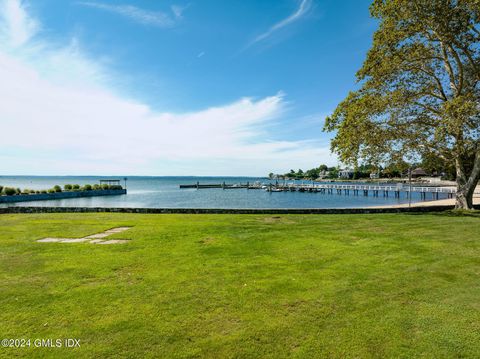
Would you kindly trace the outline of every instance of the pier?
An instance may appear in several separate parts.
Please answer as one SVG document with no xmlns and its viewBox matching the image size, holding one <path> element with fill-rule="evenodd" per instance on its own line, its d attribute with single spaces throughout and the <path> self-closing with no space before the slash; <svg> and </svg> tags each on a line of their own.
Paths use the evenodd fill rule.
<svg viewBox="0 0 480 359">
<path fill-rule="evenodd" d="M 248 182 L 245 184 L 226 184 L 225 182 L 220 184 L 200 184 L 198 181 L 196 184 L 180 185 L 180 188 L 185 188 L 206 189 L 211 188 L 232 189 L 263 189 L 269 192 L 301 192 L 360 196 L 358 195 L 379 197 L 379 196 L 400 198 L 402 194 L 408 196 L 412 193 L 419 193 L 421 198 L 427 200 L 427 195 L 434 199 L 439 199 L 439 194 L 445 194 L 449 198 L 453 198 L 456 192 L 456 188 L 452 187 L 443 187 L 396 185 L 371 185 L 349 184 L 315 184 L 281 183 L 277 182 L 275 183 L 261 184 L 257 183 L 251 184 Z"/>
<path fill-rule="evenodd" d="M 252 183 L 251 185 L 249 181 L 245 184 L 226 184 L 225 182 L 218 184 L 201 184 L 198 182 L 194 184 L 183 184 L 179 185 L 179 188 L 184 189 L 209 189 L 213 188 L 230 189 L 262 189 L 262 184 L 258 183 Z"/>
</svg>

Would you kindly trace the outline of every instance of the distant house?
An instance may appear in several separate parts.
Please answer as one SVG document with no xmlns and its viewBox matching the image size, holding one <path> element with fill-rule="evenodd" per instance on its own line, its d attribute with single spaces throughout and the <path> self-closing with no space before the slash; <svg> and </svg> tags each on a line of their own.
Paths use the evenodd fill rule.
<svg viewBox="0 0 480 359">
<path fill-rule="evenodd" d="M 329 177 L 330 173 L 331 172 L 327 170 L 324 170 L 320 171 L 318 178 L 323 179 Z"/>
<path fill-rule="evenodd" d="M 353 177 L 354 171 L 349 169 L 340 169 L 338 173 L 338 178 L 347 179 L 349 179 Z"/>
<path fill-rule="evenodd" d="M 421 168 L 415 168 L 411 173 L 412 178 L 415 178 L 427 176 L 427 175 L 426 171 Z"/>
</svg>

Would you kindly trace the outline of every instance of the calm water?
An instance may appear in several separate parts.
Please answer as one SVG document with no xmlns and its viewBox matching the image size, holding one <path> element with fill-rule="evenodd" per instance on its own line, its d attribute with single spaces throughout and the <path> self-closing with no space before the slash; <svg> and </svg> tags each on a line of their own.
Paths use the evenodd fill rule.
<svg viewBox="0 0 480 359">
<path fill-rule="evenodd" d="M 263 183 L 270 183 L 266 178 L 238 177 L 129 177 L 127 183 L 128 195 L 43 201 L 25 202 L 8 205 L 27 206 L 55 206 L 114 207 L 177 208 L 345 208 L 388 205 L 392 204 L 409 203 L 404 193 L 400 199 L 391 196 L 386 198 L 381 195 L 377 197 L 352 196 L 332 194 L 289 192 L 270 193 L 263 190 L 233 189 L 229 190 L 215 189 L 179 189 L 179 184 L 195 184 L 198 180 L 201 184 L 225 182 L 229 184 L 259 181 Z M 93 184 L 98 183 L 100 179 L 120 179 L 124 177 L 99 177 L 87 176 L 83 177 L 37 176 L 0 176 L 0 185 L 33 189 L 48 189 L 57 184 L 62 186 L 66 184 Z M 420 197 L 415 194 L 411 201 L 421 201 Z"/>
</svg>

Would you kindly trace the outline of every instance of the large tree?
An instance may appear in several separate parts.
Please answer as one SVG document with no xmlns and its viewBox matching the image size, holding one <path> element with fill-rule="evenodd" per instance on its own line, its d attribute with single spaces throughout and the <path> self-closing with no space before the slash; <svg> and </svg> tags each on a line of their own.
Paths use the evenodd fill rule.
<svg viewBox="0 0 480 359">
<path fill-rule="evenodd" d="M 337 153 L 344 162 L 356 163 L 360 160 L 387 162 L 430 155 L 437 156 L 455 165 L 457 187 L 456 208 L 471 209 L 473 193 L 480 177 L 480 0 L 375 0 L 370 9 L 372 16 L 379 20 L 379 27 L 374 36 L 373 44 L 362 67 L 357 74 L 360 87 L 357 91 L 351 92 L 326 121 L 325 130 L 337 132 L 332 142 L 332 150 Z"/>
</svg>

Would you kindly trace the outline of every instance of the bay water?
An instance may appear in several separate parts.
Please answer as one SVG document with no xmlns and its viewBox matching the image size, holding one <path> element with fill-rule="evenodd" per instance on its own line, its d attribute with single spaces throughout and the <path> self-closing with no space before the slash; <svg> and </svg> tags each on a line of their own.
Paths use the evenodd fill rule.
<svg viewBox="0 0 480 359">
<path fill-rule="evenodd" d="M 219 184 L 224 182 L 228 184 L 251 183 L 257 182 L 269 184 L 270 180 L 266 178 L 244 177 L 168 177 L 128 176 L 126 182 L 128 195 L 93 197 L 12 203 L 7 206 L 54 206 L 77 207 L 127 207 L 150 208 L 350 208 L 401 204 L 409 201 L 405 193 L 401 194 L 400 198 L 395 198 L 392 193 L 386 198 L 381 192 L 378 197 L 364 196 L 362 190 L 356 197 L 351 190 L 349 195 L 339 195 L 335 192 L 331 194 L 300 192 L 269 192 L 262 190 L 232 189 L 224 190 L 220 188 L 210 189 L 180 189 L 179 184 Z M 24 189 L 25 188 L 38 190 L 51 188 L 55 185 L 76 184 L 82 185 L 99 183 L 100 179 L 120 179 L 123 186 L 125 181 L 123 176 L 108 177 L 102 176 L 0 176 L 0 185 Z M 413 193 L 412 202 L 420 201 L 420 194 Z M 447 197 L 442 193 L 440 199 Z M 4 208 L 8 204 L 0 204 Z M 427 201 L 432 199 L 427 195 Z M 306 184 L 311 181 L 302 181 Z"/>
</svg>

